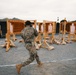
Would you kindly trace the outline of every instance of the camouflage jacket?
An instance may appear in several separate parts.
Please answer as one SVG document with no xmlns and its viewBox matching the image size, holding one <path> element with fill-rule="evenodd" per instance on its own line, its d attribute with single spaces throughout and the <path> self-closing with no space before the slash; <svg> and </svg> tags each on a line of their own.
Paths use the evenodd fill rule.
<svg viewBox="0 0 76 75">
<path fill-rule="evenodd" d="M 30 42 L 34 42 L 35 37 L 39 35 L 38 34 L 37 30 L 32 27 L 28 26 L 24 28 L 21 32 L 21 36 L 24 40 L 25 43 Z"/>
</svg>

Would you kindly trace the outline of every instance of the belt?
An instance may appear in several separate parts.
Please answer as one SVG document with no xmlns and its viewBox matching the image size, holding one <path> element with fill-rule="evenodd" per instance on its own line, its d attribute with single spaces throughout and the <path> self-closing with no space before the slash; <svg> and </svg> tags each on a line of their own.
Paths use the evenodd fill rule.
<svg viewBox="0 0 76 75">
<path fill-rule="evenodd" d="M 31 43 L 33 42 L 27 41 L 24 43 Z"/>
<path fill-rule="evenodd" d="M 34 42 L 28 41 L 24 42 L 27 44 L 32 44 L 32 46 L 35 46 Z"/>
</svg>

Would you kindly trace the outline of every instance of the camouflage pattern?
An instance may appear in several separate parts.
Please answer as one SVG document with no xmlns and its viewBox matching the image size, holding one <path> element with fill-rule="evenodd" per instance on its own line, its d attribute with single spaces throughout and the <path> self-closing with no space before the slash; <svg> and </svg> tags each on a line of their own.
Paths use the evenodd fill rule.
<svg viewBox="0 0 76 75">
<path fill-rule="evenodd" d="M 37 30 L 32 27 L 28 26 L 26 27 L 21 31 L 21 35 L 24 40 L 25 44 L 27 42 L 33 42 L 35 38 L 38 34 Z"/>
<path fill-rule="evenodd" d="M 35 60 L 35 58 L 38 64 L 40 63 L 39 56 L 37 54 L 36 48 L 34 42 L 35 37 L 39 34 L 38 33 L 37 30 L 32 27 L 28 26 L 26 27 L 22 30 L 21 35 L 24 40 L 26 49 L 29 51 L 30 57 L 26 60 L 28 61 L 23 62 L 22 65 L 25 66 L 29 64 Z"/>
</svg>

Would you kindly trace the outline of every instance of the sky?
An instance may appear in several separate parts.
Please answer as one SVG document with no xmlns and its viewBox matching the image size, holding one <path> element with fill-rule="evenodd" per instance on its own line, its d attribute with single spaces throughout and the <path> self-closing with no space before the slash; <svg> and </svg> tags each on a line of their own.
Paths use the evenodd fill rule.
<svg viewBox="0 0 76 75">
<path fill-rule="evenodd" d="M 14 17 L 25 20 L 34 20 L 41 21 L 46 20 L 53 21 L 57 21 L 57 17 L 59 17 L 59 21 L 65 18 L 66 18 L 67 21 L 71 21 L 76 20 L 76 0 L 0 0 L 0 19 L 8 17 L 6 18 L 12 18 Z"/>
</svg>

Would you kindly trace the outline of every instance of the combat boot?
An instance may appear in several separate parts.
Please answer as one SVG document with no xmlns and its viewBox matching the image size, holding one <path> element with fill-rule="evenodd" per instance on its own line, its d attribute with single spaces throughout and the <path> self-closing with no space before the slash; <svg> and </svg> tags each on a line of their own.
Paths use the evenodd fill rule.
<svg viewBox="0 0 76 75">
<path fill-rule="evenodd" d="M 17 73 L 20 74 L 20 71 L 22 67 L 22 64 L 17 64 L 16 67 Z"/>
<path fill-rule="evenodd" d="M 40 62 L 38 63 L 38 67 L 40 67 L 44 64 L 41 62 Z"/>
</svg>

